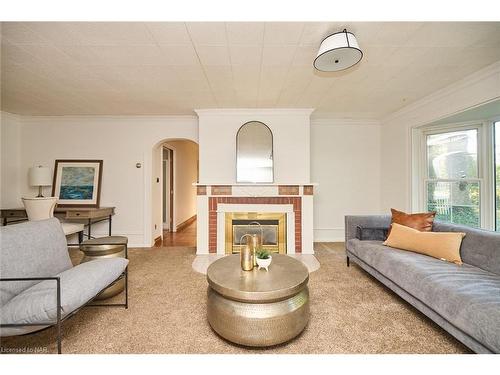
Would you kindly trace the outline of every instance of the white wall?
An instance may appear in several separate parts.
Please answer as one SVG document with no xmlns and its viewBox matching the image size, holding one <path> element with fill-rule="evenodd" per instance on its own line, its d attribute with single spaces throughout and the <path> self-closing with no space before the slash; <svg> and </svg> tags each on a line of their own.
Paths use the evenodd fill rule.
<svg viewBox="0 0 500 375">
<path fill-rule="evenodd" d="M 365 120 L 356 121 L 352 120 L 311 120 L 311 179 L 320 184 L 315 188 L 314 203 L 314 242 L 344 241 L 344 215 L 355 214 L 378 214 L 380 210 L 380 126 L 377 121 Z"/>
<path fill-rule="evenodd" d="M 411 128 L 421 126 L 491 101 L 500 98 L 500 61 L 463 79 L 396 112 L 383 120 L 381 130 L 381 163 L 382 167 L 381 192 L 381 207 L 384 212 L 388 212 L 391 207 L 397 208 L 408 211 L 412 211 L 411 202 Z"/>
<path fill-rule="evenodd" d="M 20 144 L 21 130 L 21 122 L 19 116 L 4 112 L 0 112 L 0 155 L 1 159 L 0 188 L 0 204 L 2 208 L 13 207 L 18 207 L 22 206 L 20 199 L 20 182 L 24 179 L 27 184 L 27 170 L 23 174 L 19 167 L 21 160 L 21 148 Z"/>
<path fill-rule="evenodd" d="M 151 246 L 153 238 L 152 227 L 153 223 L 151 193 L 153 185 L 152 162 L 152 149 L 167 139 L 186 139 L 197 141 L 198 136 L 197 118 L 192 116 L 111 116 L 107 117 L 95 116 L 22 116 L 20 124 L 20 160 L 17 179 L 19 190 L 2 186 L 3 202 L 19 202 L 14 206 L 21 206 L 20 195 L 36 195 L 36 189 L 28 187 L 26 175 L 29 168 L 34 165 L 54 166 L 55 159 L 100 159 L 104 160 L 101 199 L 101 206 L 116 206 L 116 214 L 113 219 L 113 234 L 128 236 L 131 246 Z M 95 234 L 106 233 L 106 223 L 96 226 Z M 5 168 L 12 168 L 12 163 L 2 156 L 2 173 Z M 2 133 L 2 142 L 16 143 L 15 137 L 4 138 Z M 138 162 L 142 164 L 142 169 L 135 168 Z"/>
<path fill-rule="evenodd" d="M 197 110 L 199 118 L 199 148 L 200 170 L 200 183 L 211 184 L 230 183 L 236 183 L 236 133 L 243 124 L 250 121 L 260 121 L 266 124 L 273 132 L 274 164 L 274 179 L 276 183 L 305 183 L 310 182 L 310 114 L 312 109 L 215 109 L 213 110 Z"/>
</svg>

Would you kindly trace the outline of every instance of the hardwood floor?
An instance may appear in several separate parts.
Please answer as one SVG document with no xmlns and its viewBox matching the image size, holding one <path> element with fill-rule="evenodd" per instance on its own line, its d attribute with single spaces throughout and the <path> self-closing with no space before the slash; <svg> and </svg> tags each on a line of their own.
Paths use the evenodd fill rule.
<svg viewBox="0 0 500 375">
<path fill-rule="evenodd" d="M 180 246 L 187 247 L 196 247 L 196 220 L 194 222 L 180 231 L 176 232 L 163 231 L 163 241 L 157 247 L 176 247 Z"/>
</svg>

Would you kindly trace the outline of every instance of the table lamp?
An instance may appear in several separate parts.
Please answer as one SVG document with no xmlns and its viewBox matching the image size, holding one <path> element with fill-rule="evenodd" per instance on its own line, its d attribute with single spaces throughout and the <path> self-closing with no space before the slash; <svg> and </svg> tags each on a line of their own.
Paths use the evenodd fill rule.
<svg viewBox="0 0 500 375">
<path fill-rule="evenodd" d="M 37 166 L 38 167 L 33 167 L 29 169 L 29 182 L 30 186 L 38 186 L 39 190 L 38 197 L 43 197 L 42 190 L 42 186 L 51 186 L 52 182 L 52 174 L 51 169 L 47 167 Z"/>
</svg>

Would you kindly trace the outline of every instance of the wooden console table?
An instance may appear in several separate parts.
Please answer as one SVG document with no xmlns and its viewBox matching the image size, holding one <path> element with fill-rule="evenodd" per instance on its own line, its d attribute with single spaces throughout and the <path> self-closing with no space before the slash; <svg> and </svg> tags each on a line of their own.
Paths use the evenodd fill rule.
<svg viewBox="0 0 500 375">
<path fill-rule="evenodd" d="M 87 227 L 87 232 L 86 236 L 89 238 L 94 238 L 91 236 L 92 224 L 103 221 L 108 220 L 109 224 L 108 228 L 109 236 L 112 236 L 112 217 L 115 213 L 115 207 L 85 208 L 64 208 L 56 207 L 54 211 L 55 216 L 60 216 L 67 220 L 74 221 L 78 221 L 84 223 Z M 1 209 L 2 226 L 4 226 L 8 224 L 28 220 L 25 208 L 15 208 L 13 209 Z"/>
</svg>

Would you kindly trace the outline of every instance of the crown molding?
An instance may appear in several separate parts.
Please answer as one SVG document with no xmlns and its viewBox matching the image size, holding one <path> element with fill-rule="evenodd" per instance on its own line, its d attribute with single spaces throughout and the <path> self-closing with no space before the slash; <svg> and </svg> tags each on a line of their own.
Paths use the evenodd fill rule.
<svg viewBox="0 0 500 375">
<path fill-rule="evenodd" d="M 370 119 L 353 119 L 335 118 L 331 118 L 327 119 L 323 118 L 321 119 L 315 119 L 311 120 L 311 126 L 339 126 L 343 125 L 356 126 L 377 126 L 381 125 L 380 120 Z"/>
<path fill-rule="evenodd" d="M 315 109 L 313 108 L 223 108 L 215 109 L 209 108 L 211 109 L 194 109 L 198 116 L 233 116 L 238 115 L 247 116 L 262 115 L 271 116 L 275 115 L 279 116 L 288 115 L 303 115 L 310 116 Z"/>
<path fill-rule="evenodd" d="M 409 115 L 413 112 L 418 111 L 430 103 L 437 101 L 445 97 L 450 96 L 456 92 L 464 89 L 491 76 L 491 75 L 500 74 L 500 61 L 498 61 L 478 71 L 467 76 L 462 79 L 443 88 L 410 104 L 391 114 L 381 119 L 381 123 L 385 123 L 393 121 L 406 115 Z M 440 116 L 441 118 L 456 113 L 456 110 L 446 115 Z M 474 105 L 481 104 L 479 103 L 475 103 Z"/>
<path fill-rule="evenodd" d="M 114 121 L 118 120 L 125 121 L 132 121 L 141 120 L 156 121 L 160 122 L 165 121 L 198 121 L 198 117 L 194 115 L 60 115 L 56 116 L 50 115 L 18 115 L 22 120 L 24 122 L 29 122 L 44 121 L 48 120 L 53 121 L 87 121 L 91 120 L 106 121 Z"/>
<path fill-rule="evenodd" d="M 326 112 L 317 110 L 311 115 L 311 120 L 320 120 L 327 119 L 325 120 L 334 119 L 348 119 L 357 120 L 364 119 L 375 120 L 379 120 L 380 115 L 374 112 L 341 112 L 337 111 L 333 112 Z"/>
</svg>

